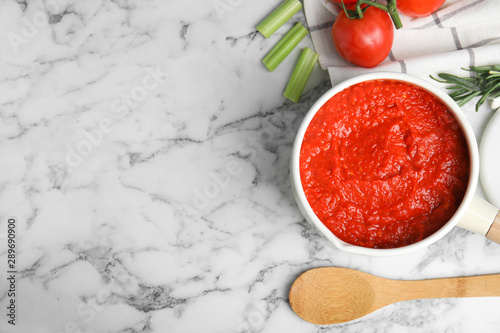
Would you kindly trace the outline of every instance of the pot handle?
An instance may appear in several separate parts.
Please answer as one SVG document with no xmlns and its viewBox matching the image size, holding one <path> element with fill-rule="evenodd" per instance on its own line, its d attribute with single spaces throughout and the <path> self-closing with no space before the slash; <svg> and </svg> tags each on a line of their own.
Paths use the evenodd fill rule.
<svg viewBox="0 0 500 333">
<path fill-rule="evenodd" d="M 486 235 L 487 238 L 499 244 L 500 244 L 500 210 L 496 217 L 487 234 Z"/>
<path fill-rule="evenodd" d="M 475 195 L 472 200 L 470 205 L 465 213 L 458 223 L 458 226 L 468 230 L 474 232 L 484 235 L 489 239 L 500 244 L 500 211 L 494 206 L 477 195 Z"/>
</svg>

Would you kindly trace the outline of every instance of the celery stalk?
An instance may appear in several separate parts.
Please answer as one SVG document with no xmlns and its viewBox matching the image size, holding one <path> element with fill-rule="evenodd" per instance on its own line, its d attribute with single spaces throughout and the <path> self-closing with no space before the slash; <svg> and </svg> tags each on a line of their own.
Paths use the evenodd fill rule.
<svg viewBox="0 0 500 333">
<path fill-rule="evenodd" d="M 271 72 L 275 70 L 280 63 L 284 60 L 308 33 L 308 30 L 298 21 L 293 28 L 288 32 L 262 60 L 263 63 Z"/>
<path fill-rule="evenodd" d="M 302 6 L 301 2 L 298 0 L 286 0 L 266 17 L 262 22 L 257 25 L 257 30 L 266 38 L 270 37 L 277 30 L 292 17 L 301 10 Z"/>
<path fill-rule="evenodd" d="M 307 46 L 303 51 L 295 68 L 290 79 L 284 94 L 285 97 L 294 102 L 297 103 L 309 78 L 316 63 L 319 57 L 320 56 L 309 48 Z"/>
</svg>

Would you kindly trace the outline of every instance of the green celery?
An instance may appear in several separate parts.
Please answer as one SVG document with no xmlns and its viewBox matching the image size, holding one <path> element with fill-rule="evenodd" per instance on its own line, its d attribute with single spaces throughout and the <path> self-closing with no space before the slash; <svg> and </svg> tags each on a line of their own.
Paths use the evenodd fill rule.
<svg viewBox="0 0 500 333">
<path fill-rule="evenodd" d="M 288 32 L 262 60 L 263 63 L 271 72 L 275 70 L 280 63 L 284 60 L 308 33 L 308 30 L 298 21 L 293 28 Z"/>
<path fill-rule="evenodd" d="M 262 22 L 257 25 L 257 30 L 266 38 L 268 38 L 293 16 L 302 9 L 302 3 L 298 0 L 286 0 L 265 18 Z"/>
<path fill-rule="evenodd" d="M 309 78 L 316 63 L 319 57 L 320 56 L 309 48 L 307 46 L 303 51 L 295 68 L 284 93 L 285 97 L 294 102 L 297 103 Z"/>
</svg>

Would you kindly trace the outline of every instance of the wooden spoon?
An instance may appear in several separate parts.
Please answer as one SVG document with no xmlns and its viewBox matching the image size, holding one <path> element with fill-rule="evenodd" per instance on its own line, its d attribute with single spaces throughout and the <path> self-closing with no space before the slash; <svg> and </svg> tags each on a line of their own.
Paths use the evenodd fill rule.
<svg viewBox="0 0 500 333">
<path fill-rule="evenodd" d="M 311 323 L 323 325 L 342 323 L 359 318 L 390 304 L 407 300 L 437 298 L 473 297 L 483 297 L 500 296 L 500 274 L 482 275 L 475 276 L 406 281 L 386 279 L 352 269 L 335 267 L 324 267 L 307 271 L 298 277 L 292 285 L 289 295 L 291 307 L 298 316 Z"/>
</svg>

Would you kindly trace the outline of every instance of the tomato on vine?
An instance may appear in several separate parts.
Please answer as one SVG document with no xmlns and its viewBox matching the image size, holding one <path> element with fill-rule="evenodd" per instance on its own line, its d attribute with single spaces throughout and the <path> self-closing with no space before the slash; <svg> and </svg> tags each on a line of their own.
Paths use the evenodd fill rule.
<svg viewBox="0 0 500 333">
<path fill-rule="evenodd" d="M 346 60 L 356 65 L 368 68 L 375 66 L 387 58 L 392 48 L 394 36 L 394 29 L 393 22 L 387 12 L 379 8 L 372 6 L 362 7 L 363 13 L 362 19 L 350 18 L 347 15 L 347 10 L 341 11 L 333 24 L 331 32 L 334 45 L 340 56 Z"/>
<path fill-rule="evenodd" d="M 400 12 L 408 16 L 415 17 L 423 17 L 428 16 L 435 12 L 435 11 L 441 7 L 445 0 L 425 0 L 421 1 L 409 0 L 397 0 L 397 7 Z"/>
</svg>

